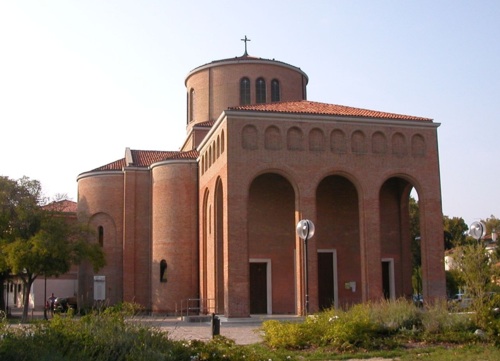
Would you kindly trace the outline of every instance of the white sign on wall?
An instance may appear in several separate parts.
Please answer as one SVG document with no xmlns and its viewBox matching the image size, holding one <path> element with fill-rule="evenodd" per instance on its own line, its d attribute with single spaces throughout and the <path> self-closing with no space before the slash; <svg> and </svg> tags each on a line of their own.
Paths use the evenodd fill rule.
<svg viewBox="0 0 500 361">
<path fill-rule="evenodd" d="M 106 283 L 105 276 L 94 276 L 94 301 L 102 301 L 106 299 L 105 290 L 106 292 Z"/>
</svg>

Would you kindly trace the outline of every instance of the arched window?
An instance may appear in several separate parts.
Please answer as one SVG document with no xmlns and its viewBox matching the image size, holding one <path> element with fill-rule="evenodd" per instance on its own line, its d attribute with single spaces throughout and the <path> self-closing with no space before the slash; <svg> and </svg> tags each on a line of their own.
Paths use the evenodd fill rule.
<svg viewBox="0 0 500 361">
<path fill-rule="evenodd" d="M 160 262 L 160 282 L 167 282 L 166 272 L 167 270 L 167 263 L 165 259 L 162 259 Z"/>
<path fill-rule="evenodd" d="M 103 247 L 104 235 L 104 231 L 103 226 L 99 226 L 98 229 L 98 242 L 101 247 Z"/>
<path fill-rule="evenodd" d="M 265 80 L 262 78 L 258 78 L 256 82 L 256 103 L 265 103 L 266 101 L 266 87 Z"/>
<path fill-rule="evenodd" d="M 189 120 L 191 123 L 194 119 L 194 115 L 195 99 L 195 90 L 193 89 L 190 90 L 189 99 Z"/>
<path fill-rule="evenodd" d="M 241 79 L 240 84 L 240 105 L 245 105 L 250 104 L 250 80 L 246 77 Z"/>
<path fill-rule="evenodd" d="M 277 79 L 273 79 L 271 83 L 271 102 L 276 102 L 280 101 L 280 85 L 278 80 Z"/>
</svg>

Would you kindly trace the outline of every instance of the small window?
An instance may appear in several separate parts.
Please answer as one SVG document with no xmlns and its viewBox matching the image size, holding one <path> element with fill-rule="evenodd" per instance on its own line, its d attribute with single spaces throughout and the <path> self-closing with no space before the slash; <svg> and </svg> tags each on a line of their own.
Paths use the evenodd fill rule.
<svg viewBox="0 0 500 361">
<path fill-rule="evenodd" d="M 277 79 L 273 79 L 271 83 L 271 102 L 276 102 L 280 101 L 280 85 L 278 80 Z"/>
<path fill-rule="evenodd" d="M 265 103 L 266 101 L 266 87 L 265 80 L 262 78 L 258 78 L 256 82 L 256 103 Z"/>
<path fill-rule="evenodd" d="M 162 259 L 160 263 L 160 282 L 167 282 L 167 278 L 166 274 L 167 268 L 167 263 L 165 259 Z"/>
<path fill-rule="evenodd" d="M 192 89 L 190 90 L 189 101 L 189 120 L 191 123 L 194 119 L 195 100 L 195 93 L 194 89 Z"/>
<path fill-rule="evenodd" d="M 246 105 L 250 104 L 250 80 L 246 77 L 241 79 L 240 84 L 240 105 Z"/>
<path fill-rule="evenodd" d="M 103 226 L 99 226 L 98 229 L 98 242 L 101 247 L 103 247 L 104 233 Z"/>
</svg>

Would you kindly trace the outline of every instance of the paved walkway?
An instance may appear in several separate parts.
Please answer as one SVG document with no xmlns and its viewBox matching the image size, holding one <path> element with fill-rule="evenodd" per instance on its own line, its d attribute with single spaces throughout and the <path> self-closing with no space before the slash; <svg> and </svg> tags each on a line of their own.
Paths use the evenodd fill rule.
<svg viewBox="0 0 500 361">
<path fill-rule="evenodd" d="M 157 317 L 142 317 L 133 319 L 142 324 L 159 329 L 168 333 L 169 338 L 177 340 L 199 340 L 206 341 L 212 339 L 212 327 L 211 322 L 190 322 L 184 321 L 178 318 L 170 317 L 163 318 Z M 260 330 L 262 324 L 262 320 L 237 320 L 225 321 L 221 318 L 220 329 L 220 335 L 224 336 L 235 341 L 235 343 L 241 345 L 263 342 L 262 334 Z"/>
</svg>

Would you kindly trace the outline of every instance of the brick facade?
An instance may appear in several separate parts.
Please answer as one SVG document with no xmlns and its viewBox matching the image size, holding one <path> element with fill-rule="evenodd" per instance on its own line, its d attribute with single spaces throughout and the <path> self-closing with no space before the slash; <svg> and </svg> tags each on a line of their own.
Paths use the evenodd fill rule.
<svg viewBox="0 0 500 361">
<path fill-rule="evenodd" d="M 408 198 L 413 187 L 419 196 L 423 291 L 427 299 L 445 297 L 444 257 L 437 133 L 438 124 L 429 119 L 311 102 L 306 101 L 307 76 L 301 69 L 276 61 L 243 56 L 209 63 L 193 70 L 186 78 L 188 106 L 186 140 L 180 152 L 127 151 L 125 158 L 80 175 L 78 179 L 80 218 L 95 227 L 103 226 L 105 233 L 104 246 L 109 264 L 98 273 L 106 276 L 110 302 L 135 301 L 157 313 L 186 311 L 189 299 L 203 312 L 215 312 L 231 317 L 244 317 L 253 313 L 304 314 L 307 293 L 310 313 L 331 305 L 339 307 L 384 297 L 412 297 L 412 264 L 408 209 Z M 304 263 L 304 242 L 294 233 L 297 222 L 306 217 L 316 225 L 315 236 L 308 241 L 308 260 Z M 240 84 L 242 77 L 250 80 L 250 105 L 240 105 Z M 255 104 L 257 78 L 266 81 L 266 104 Z M 80 292 L 90 294 L 91 274 L 87 268 L 83 273 Z M 279 80 L 280 102 L 271 102 L 271 80 Z M 166 261 L 165 279 L 160 279 L 160 262 Z M 307 290 L 304 268 L 307 262 Z"/>
</svg>

